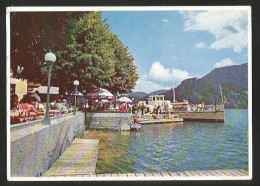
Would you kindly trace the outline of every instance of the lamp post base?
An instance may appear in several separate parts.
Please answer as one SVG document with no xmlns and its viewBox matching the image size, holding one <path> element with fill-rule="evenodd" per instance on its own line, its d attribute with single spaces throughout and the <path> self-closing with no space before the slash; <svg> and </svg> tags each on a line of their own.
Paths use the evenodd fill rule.
<svg viewBox="0 0 260 186">
<path fill-rule="evenodd" d="M 45 116 L 42 123 L 44 124 L 42 125 L 51 125 L 50 116 L 49 118 L 46 114 Z"/>
</svg>

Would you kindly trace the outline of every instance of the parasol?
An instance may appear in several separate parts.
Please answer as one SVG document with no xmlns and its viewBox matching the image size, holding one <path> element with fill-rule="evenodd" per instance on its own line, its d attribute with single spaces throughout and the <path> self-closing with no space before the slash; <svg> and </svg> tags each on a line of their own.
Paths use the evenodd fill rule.
<svg viewBox="0 0 260 186">
<path fill-rule="evenodd" d="M 110 100 L 114 99 L 114 97 L 112 93 L 105 89 L 101 88 L 97 89 L 96 89 L 91 92 L 87 94 L 87 97 L 94 99 L 105 99 Z"/>
<path fill-rule="evenodd" d="M 132 100 L 130 98 L 126 97 L 122 97 L 118 99 L 118 101 L 123 102 L 132 102 Z"/>
</svg>

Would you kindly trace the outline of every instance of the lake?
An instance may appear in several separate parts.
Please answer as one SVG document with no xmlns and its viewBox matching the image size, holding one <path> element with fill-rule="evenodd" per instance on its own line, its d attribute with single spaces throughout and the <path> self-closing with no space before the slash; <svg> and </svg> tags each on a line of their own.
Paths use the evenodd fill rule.
<svg viewBox="0 0 260 186">
<path fill-rule="evenodd" d="M 225 109 L 225 123 L 197 122 L 185 122 L 182 124 L 160 124 L 144 125 L 141 132 L 124 132 L 102 131 L 86 131 L 83 138 L 99 139 L 99 152 L 96 170 L 96 174 L 105 173 L 119 173 L 142 172 L 168 172 L 177 171 L 200 170 L 227 169 L 248 169 L 248 109 Z"/>
</svg>

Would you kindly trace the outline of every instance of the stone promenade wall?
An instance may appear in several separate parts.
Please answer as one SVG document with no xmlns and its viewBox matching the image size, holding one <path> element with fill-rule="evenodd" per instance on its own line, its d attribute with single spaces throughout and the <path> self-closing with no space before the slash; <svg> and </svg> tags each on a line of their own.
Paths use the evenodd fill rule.
<svg viewBox="0 0 260 186">
<path fill-rule="evenodd" d="M 92 112 L 87 112 L 86 115 L 86 128 L 89 129 L 108 130 L 117 130 L 117 131 L 125 129 L 125 125 L 126 126 L 129 126 L 132 120 L 132 116 L 131 113 L 112 113 L 114 112 L 108 113 Z M 129 128 L 130 129 L 126 129 L 127 130 L 131 129 Z"/>
<path fill-rule="evenodd" d="M 84 113 L 77 113 L 77 115 L 70 114 L 58 116 L 51 119 L 51 125 L 42 125 L 42 120 L 39 120 L 10 126 L 10 130 L 10 173 L 11 177 L 30 177 L 41 176 L 58 158 L 65 150 L 75 137 L 81 137 L 85 130 L 85 118 Z"/>
</svg>

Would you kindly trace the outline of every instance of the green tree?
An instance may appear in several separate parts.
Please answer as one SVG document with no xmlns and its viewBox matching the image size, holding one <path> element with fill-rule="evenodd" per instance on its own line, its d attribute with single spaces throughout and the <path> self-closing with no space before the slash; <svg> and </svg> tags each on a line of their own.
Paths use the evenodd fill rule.
<svg viewBox="0 0 260 186">
<path fill-rule="evenodd" d="M 85 14 L 77 20 L 73 20 L 73 27 L 70 28 L 71 38 L 71 42 L 65 46 L 63 50 L 57 54 L 60 60 L 55 64 L 54 71 L 55 75 L 54 79 L 54 83 L 60 86 L 60 88 L 66 91 L 70 92 L 74 90 L 73 81 L 77 79 L 80 82 L 79 89 L 85 89 L 89 92 L 92 88 L 98 88 L 108 86 L 108 82 L 110 77 L 114 74 L 114 60 L 113 51 L 110 45 L 111 34 L 107 26 L 103 20 L 101 20 L 101 12 L 91 12 Z"/>
<path fill-rule="evenodd" d="M 46 68 L 43 62 L 44 56 L 47 52 L 51 51 L 56 54 L 57 58 L 52 73 L 52 86 L 59 86 L 61 95 L 67 92 L 72 92 L 74 89 L 73 81 L 77 79 L 80 83 L 79 90 L 86 89 L 88 92 L 93 89 L 102 87 L 108 89 L 114 93 L 116 92 L 125 93 L 129 92 L 133 89 L 138 78 L 135 65 L 133 63 L 133 57 L 129 54 L 127 49 L 114 34 L 111 33 L 105 21 L 101 19 L 101 12 L 82 12 L 78 13 L 58 12 L 51 13 L 15 13 L 11 15 L 11 68 L 13 72 L 13 76 L 17 78 L 22 78 L 46 84 L 47 79 L 46 74 Z"/>
<path fill-rule="evenodd" d="M 115 74 L 110 78 L 109 85 L 107 88 L 114 94 L 118 92 L 118 93 L 122 94 L 129 93 L 134 87 L 139 77 L 136 70 L 136 67 L 133 62 L 134 60 L 133 56 L 131 56 L 128 52 L 128 48 L 123 45 L 116 35 L 112 35 L 111 45 L 114 51 L 115 65 Z"/>
<path fill-rule="evenodd" d="M 63 46 L 67 38 L 66 26 L 68 17 L 70 17 L 70 13 L 60 12 L 50 12 L 46 13 L 42 12 L 15 12 L 11 14 L 11 69 L 14 77 L 19 78 L 28 79 L 28 81 L 46 82 L 47 79 L 46 74 L 42 73 L 42 71 L 44 56 L 47 52 L 51 51 L 55 52 L 60 50 L 61 46 Z"/>
</svg>

